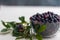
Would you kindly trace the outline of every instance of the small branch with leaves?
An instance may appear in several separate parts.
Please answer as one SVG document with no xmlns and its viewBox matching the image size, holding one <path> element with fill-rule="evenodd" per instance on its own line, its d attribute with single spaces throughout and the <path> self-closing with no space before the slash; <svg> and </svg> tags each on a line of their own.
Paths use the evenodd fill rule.
<svg viewBox="0 0 60 40">
<path fill-rule="evenodd" d="M 30 30 L 32 26 L 31 25 L 31 21 L 29 24 L 26 20 L 25 22 L 25 18 L 26 17 L 23 16 L 19 17 L 19 20 L 22 21 L 18 23 L 13 21 L 11 22 L 6 22 L 2 21 L 1 20 L 2 24 L 6 27 L 0 31 L 4 34 L 10 33 L 9 29 L 10 30 L 12 31 L 12 36 L 16 37 L 16 39 L 15 40 L 23 38 L 33 40 L 33 37 L 35 37 L 39 40 L 42 40 L 42 35 L 40 33 L 44 31 L 46 29 L 46 25 L 45 24 L 41 25 L 37 24 L 36 26 L 35 24 L 36 35 L 34 35 L 34 36 L 30 34 Z M 39 26 L 39 29 L 37 31 L 37 27 Z"/>
</svg>

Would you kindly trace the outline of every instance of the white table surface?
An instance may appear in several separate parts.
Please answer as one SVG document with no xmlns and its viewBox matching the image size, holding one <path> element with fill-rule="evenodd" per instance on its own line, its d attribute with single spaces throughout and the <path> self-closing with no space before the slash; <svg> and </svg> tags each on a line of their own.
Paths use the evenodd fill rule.
<svg viewBox="0 0 60 40">
<path fill-rule="evenodd" d="M 28 6 L 0 6 L 0 21 L 2 20 L 5 21 L 14 21 L 19 22 L 18 17 L 21 16 L 25 16 L 27 21 L 29 22 L 29 17 L 32 16 L 32 15 L 38 13 L 36 12 L 43 13 L 49 11 L 53 12 L 60 15 L 60 7 L 45 7 L 39 6 L 41 7 L 37 6 L 39 7 L 35 6 L 36 7 L 32 6 L 34 7 L 30 6 L 26 7 Z M 15 40 L 15 37 L 11 37 L 13 36 L 10 34 L 6 34 L 8 35 L 0 35 L 0 40 Z M 60 32 L 59 30 L 56 34 L 56 36 L 52 38 L 46 39 L 42 39 L 45 40 L 60 40 Z M 4 27 L 1 23 L 1 21 L 0 23 L 0 30 L 4 28 Z M 20 39 L 23 40 L 25 39 Z"/>
</svg>

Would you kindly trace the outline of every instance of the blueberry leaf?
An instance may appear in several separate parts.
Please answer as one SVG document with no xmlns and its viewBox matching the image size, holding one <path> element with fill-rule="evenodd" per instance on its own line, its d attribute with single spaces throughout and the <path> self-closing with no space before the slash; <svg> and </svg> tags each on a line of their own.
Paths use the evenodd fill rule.
<svg viewBox="0 0 60 40">
<path fill-rule="evenodd" d="M 25 17 L 23 16 L 18 18 L 20 19 L 18 20 L 21 20 L 21 22 L 25 22 Z"/>
<path fill-rule="evenodd" d="M 35 31 L 38 32 L 39 32 L 40 24 L 36 24 L 35 26 L 34 24 Z"/>
<path fill-rule="evenodd" d="M 11 25 L 10 24 L 3 21 L 1 21 L 2 23 L 7 29 L 11 27 Z"/>
<path fill-rule="evenodd" d="M 7 28 L 7 26 L 4 21 L 1 21 L 3 25 Z"/>
<path fill-rule="evenodd" d="M 39 32 L 41 33 L 42 32 L 46 30 L 46 25 L 44 24 L 45 25 L 41 25 L 38 31 Z"/>
<path fill-rule="evenodd" d="M 2 29 L 1 32 L 5 32 L 9 30 L 7 29 Z"/>
<path fill-rule="evenodd" d="M 7 22 L 7 25 L 8 23 L 10 27 L 15 28 L 16 27 L 16 23 L 14 22 Z"/>
<path fill-rule="evenodd" d="M 36 37 L 38 40 L 42 40 L 42 35 L 37 34 Z"/>
</svg>

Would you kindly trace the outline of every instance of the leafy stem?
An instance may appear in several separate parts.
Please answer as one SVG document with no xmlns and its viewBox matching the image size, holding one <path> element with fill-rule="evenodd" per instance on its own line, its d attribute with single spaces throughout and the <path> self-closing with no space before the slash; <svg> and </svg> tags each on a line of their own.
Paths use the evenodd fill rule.
<svg viewBox="0 0 60 40">
<path fill-rule="evenodd" d="M 20 17 L 19 16 L 19 20 L 22 22 L 18 23 L 23 25 L 18 27 L 23 27 L 24 31 L 23 29 L 23 32 L 19 31 L 17 27 L 17 23 L 15 22 L 7 22 L 1 21 L 2 23 L 5 27 L 5 29 L 2 29 L 1 32 L 6 32 L 12 28 L 13 30 L 12 35 L 18 38 L 14 39 L 17 40 L 22 38 L 26 38 L 24 39 L 29 38 L 31 40 L 32 40 L 33 36 L 34 35 L 30 34 L 30 30 L 32 26 L 32 24 L 27 22 L 26 20 L 25 22 L 25 17 L 24 16 Z M 35 32 L 36 30 L 36 35 L 33 37 L 35 37 L 39 40 L 42 40 L 42 37 L 41 32 L 45 31 L 46 27 L 46 24 L 40 25 L 41 24 L 36 24 L 34 27 Z"/>
</svg>

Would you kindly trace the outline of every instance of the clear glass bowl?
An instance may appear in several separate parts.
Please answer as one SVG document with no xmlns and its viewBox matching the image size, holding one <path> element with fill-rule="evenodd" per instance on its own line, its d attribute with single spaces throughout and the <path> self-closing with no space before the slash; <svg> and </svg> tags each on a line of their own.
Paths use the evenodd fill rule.
<svg viewBox="0 0 60 40">
<path fill-rule="evenodd" d="M 55 34 L 58 30 L 59 29 L 59 25 L 60 23 L 59 22 L 53 23 L 54 22 L 50 23 L 46 23 L 46 30 L 41 33 L 44 38 L 49 38 L 53 36 L 55 36 Z M 35 32 L 34 24 L 35 25 L 33 22 L 32 25 Z"/>
</svg>

